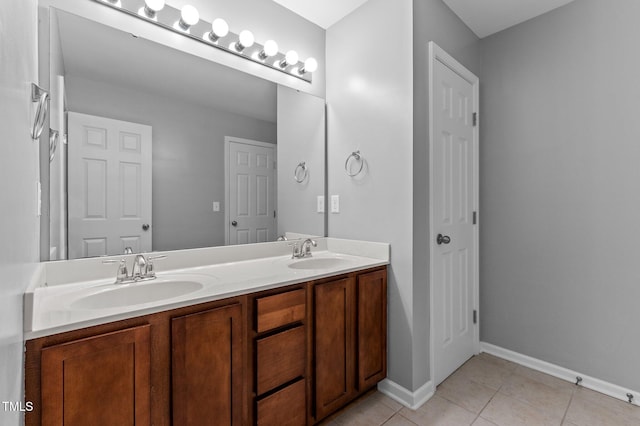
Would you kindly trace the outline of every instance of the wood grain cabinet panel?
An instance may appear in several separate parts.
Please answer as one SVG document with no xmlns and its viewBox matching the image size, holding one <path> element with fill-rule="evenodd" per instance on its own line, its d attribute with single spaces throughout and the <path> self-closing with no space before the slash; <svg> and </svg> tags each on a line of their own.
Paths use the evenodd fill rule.
<svg viewBox="0 0 640 426">
<path fill-rule="evenodd" d="M 358 390 L 365 390 L 373 386 L 385 377 L 387 372 L 386 365 L 386 343 L 387 309 L 386 297 L 387 293 L 387 276 L 386 271 L 377 271 L 367 274 L 359 275 L 357 279 L 357 339 L 358 355 L 357 359 L 358 365 Z"/>
<path fill-rule="evenodd" d="M 183 426 L 210 424 L 223 425 L 241 425 L 243 404 L 243 375 L 244 367 L 242 315 L 241 305 L 236 304 L 172 319 L 172 376 L 173 424 Z"/>
<path fill-rule="evenodd" d="M 304 289 L 300 289 L 271 296 L 259 298 L 256 301 L 257 320 L 256 331 L 260 333 L 283 326 L 304 320 L 306 313 L 306 303 L 305 305 L 306 294 Z"/>
<path fill-rule="evenodd" d="M 41 365 L 42 425 L 50 426 L 121 425 L 150 425 L 150 326 L 146 325 L 82 339 L 45 348 L 42 351 Z"/>
<path fill-rule="evenodd" d="M 258 426 L 302 426 L 306 424 L 306 405 L 305 380 L 302 379 L 281 390 L 257 402 L 257 420 L 256 422 Z"/>
<path fill-rule="evenodd" d="M 300 326 L 256 341 L 257 350 L 257 395 L 261 395 L 275 388 L 304 375 L 305 371 L 306 351 L 306 335 L 304 326 Z"/>
<path fill-rule="evenodd" d="M 354 282 L 353 278 L 349 278 L 316 285 L 314 289 L 314 315 L 315 323 L 314 327 L 315 353 L 315 399 L 316 419 L 320 419 L 346 404 L 354 396 L 354 337 Z"/>
</svg>

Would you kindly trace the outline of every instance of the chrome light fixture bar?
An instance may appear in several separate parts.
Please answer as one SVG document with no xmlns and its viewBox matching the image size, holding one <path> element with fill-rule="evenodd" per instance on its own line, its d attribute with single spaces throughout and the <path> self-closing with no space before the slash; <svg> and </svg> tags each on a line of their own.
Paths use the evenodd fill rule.
<svg viewBox="0 0 640 426">
<path fill-rule="evenodd" d="M 312 82 L 312 74 L 317 68 L 317 61 L 313 58 L 308 58 L 303 63 L 299 61 L 298 54 L 294 51 L 289 51 L 285 54 L 278 51 L 278 45 L 274 40 L 267 40 L 264 45 L 255 42 L 253 34 L 246 29 L 237 34 L 229 31 L 229 25 L 222 18 L 217 18 L 211 23 L 201 20 L 197 10 L 192 6 L 184 6 L 181 11 L 166 4 L 164 0 L 91 0 L 107 6 L 207 45 L 224 51 L 269 68 L 310 83 Z"/>
</svg>

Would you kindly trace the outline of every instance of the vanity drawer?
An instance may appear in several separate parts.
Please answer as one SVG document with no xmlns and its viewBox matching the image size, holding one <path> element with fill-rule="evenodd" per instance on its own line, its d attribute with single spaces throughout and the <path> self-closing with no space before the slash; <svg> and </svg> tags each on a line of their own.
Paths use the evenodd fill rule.
<svg viewBox="0 0 640 426">
<path fill-rule="evenodd" d="M 256 345 L 257 349 L 256 358 L 257 377 L 256 386 L 257 395 L 261 395 L 277 387 L 304 375 L 305 371 L 306 348 L 305 341 L 306 332 L 304 326 L 298 326 L 298 327 L 264 338 L 257 340 Z"/>
<path fill-rule="evenodd" d="M 257 402 L 257 410 L 256 423 L 260 426 L 297 426 L 306 424 L 306 395 L 305 391 L 306 387 L 305 380 L 301 379 L 287 387 Z"/>
<path fill-rule="evenodd" d="M 256 310 L 257 314 L 256 331 L 260 333 L 305 319 L 306 308 L 305 299 L 305 289 L 300 289 L 271 296 L 260 298 L 256 300 Z"/>
</svg>

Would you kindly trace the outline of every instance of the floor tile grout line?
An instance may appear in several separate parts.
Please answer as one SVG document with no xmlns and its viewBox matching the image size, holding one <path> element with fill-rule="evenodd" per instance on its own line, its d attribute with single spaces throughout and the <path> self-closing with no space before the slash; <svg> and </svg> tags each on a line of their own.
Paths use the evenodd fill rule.
<svg viewBox="0 0 640 426">
<path fill-rule="evenodd" d="M 574 397 L 575 393 L 575 389 L 573 389 L 571 395 L 569 402 L 566 407 L 565 412 L 561 421 L 561 425 L 563 425 L 565 423 L 568 412 Z"/>
</svg>

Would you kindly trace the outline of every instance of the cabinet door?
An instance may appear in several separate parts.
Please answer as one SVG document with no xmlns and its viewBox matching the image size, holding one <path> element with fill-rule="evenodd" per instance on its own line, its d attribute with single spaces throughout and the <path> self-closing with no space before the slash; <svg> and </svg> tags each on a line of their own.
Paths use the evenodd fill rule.
<svg viewBox="0 0 640 426">
<path fill-rule="evenodd" d="M 42 349 L 41 391 L 42 395 L 42 425 L 70 426 L 75 425 L 150 425 L 150 326 L 146 325 L 83 339 Z"/>
<path fill-rule="evenodd" d="M 215 425 L 240 425 L 242 420 L 243 374 L 242 307 L 237 304 L 172 319 L 172 368 L 173 424 L 182 426 L 206 424 L 215 420 Z"/>
<path fill-rule="evenodd" d="M 316 419 L 318 420 L 347 403 L 354 394 L 354 383 L 355 379 L 354 368 L 355 347 L 354 342 L 355 313 L 354 304 L 354 281 L 350 278 L 317 285 L 314 288 L 315 368 L 315 389 Z"/>
<path fill-rule="evenodd" d="M 382 379 L 386 377 L 386 356 L 387 298 L 386 271 L 382 270 L 358 276 L 357 281 L 357 328 L 358 366 L 358 390 L 362 391 L 373 386 Z"/>
</svg>

